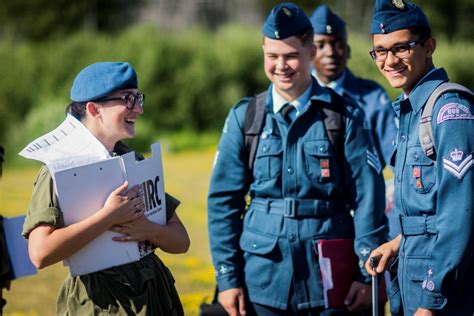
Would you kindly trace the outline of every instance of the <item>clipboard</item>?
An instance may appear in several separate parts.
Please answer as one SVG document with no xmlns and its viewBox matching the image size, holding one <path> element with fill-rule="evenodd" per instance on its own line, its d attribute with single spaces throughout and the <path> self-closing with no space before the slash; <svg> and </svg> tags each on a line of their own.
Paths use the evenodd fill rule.
<svg viewBox="0 0 474 316">
<path fill-rule="evenodd" d="M 154 223 L 166 224 L 166 208 L 160 143 L 158 142 L 152 145 L 152 156 L 142 161 L 136 161 L 134 152 L 77 167 L 62 170 L 55 172 L 55 182 L 59 203 L 64 216 L 66 226 L 80 221 L 90 216 L 102 207 L 110 193 L 127 180 L 130 188 L 139 184 L 144 193 L 145 205 L 145 216 Z M 122 234 L 110 231 L 106 231 L 70 257 L 65 260 L 64 264 L 69 267 L 72 276 L 82 275 L 139 260 L 146 255 L 154 251 L 154 246 L 146 242 L 116 242 L 111 239 Z"/>
</svg>

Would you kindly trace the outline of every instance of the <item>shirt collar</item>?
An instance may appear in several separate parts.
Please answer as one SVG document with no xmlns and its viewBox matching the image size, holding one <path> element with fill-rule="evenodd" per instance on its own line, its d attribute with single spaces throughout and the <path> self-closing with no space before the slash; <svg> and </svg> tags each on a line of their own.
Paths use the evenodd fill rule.
<svg viewBox="0 0 474 316">
<path fill-rule="evenodd" d="M 418 82 L 408 96 L 409 100 L 414 112 L 418 112 L 425 104 L 432 93 L 437 86 L 444 82 L 449 80 L 446 71 L 442 68 L 434 68 L 425 74 Z M 397 99 L 398 103 L 399 102 L 406 99 L 405 95 L 403 92 Z"/>
<path fill-rule="evenodd" d="M 272 94 L 273 108 L 273 112 L 276 113 L 280 111 L 285 104 L 289 103 L 294 106 L 297 111 L 297 115 L 303 112 L 306 108 L 311 95 L 312 87 L 311 83 L 306 90 L 296 99 L 291 102 L 289 102 L 278 93 L 274 85 L 272 85 Z"/>
<path fill-rule="evenodd" d="M 346 70 L 344 70 L 340 77 L 335 80 L 330 82 L 326 84 L 320 80 L 315 69 L 313 69 L 313 75 L 316 79 L 319 84 L 319 85 L 333 89 L 336 93 L 342 96 L 344 92 L 343 82 L 344 82 L 346 75 Z"/>
</svg>

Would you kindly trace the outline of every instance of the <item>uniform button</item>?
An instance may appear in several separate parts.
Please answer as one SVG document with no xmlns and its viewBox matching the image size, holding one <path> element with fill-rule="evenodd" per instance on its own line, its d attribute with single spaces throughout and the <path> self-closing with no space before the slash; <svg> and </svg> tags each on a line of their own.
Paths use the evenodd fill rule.
<svg viewBox="0 0 474 316">
<path fill-rule="evenodd" d="M 253 249 L 256 249 L 257 248 L 257 244 L 255 243 L 253 243 L 252 246 Z"/>
<path fill-rule="evenodd" d="M 296 237 L 293 235 L 290 235 L 289 239 L 292 243 L 293 242 L 296 240 Z"/>
<path fill-rule="evenodd" d="M 406 136 L 405 135 L 401 135 L 401 140 L 403 143 L 406 139 Z"/>
<path fill-rule="evenodd" d="M 416 152 L 413 157 L 414 157 L 414 160 L 418 160 L 419 158 L 419 156 Z"/>
<path fill-rule="evenodd" d="M 397 182 L 401 182 L 401 177 L 399 175 L 397 178 Z"/>
<path fill-rule="evenodd" d="M 294 173 L 294 169 L 291 167 L 290 166 L 287 170 L 289 174 L 293 174 Z"/>
<path fill-rule="evenodd" d="M 267 146 L 263 146 L 262 150 L 263 152 L 267 152 L 268 151 L 268 147 Z"/>
<path fill-rule="evenodd" d="M 325 146 L 320 146 L 319 148 L 320 152 L 325 153 L 327 150 Z"/>
</svg>

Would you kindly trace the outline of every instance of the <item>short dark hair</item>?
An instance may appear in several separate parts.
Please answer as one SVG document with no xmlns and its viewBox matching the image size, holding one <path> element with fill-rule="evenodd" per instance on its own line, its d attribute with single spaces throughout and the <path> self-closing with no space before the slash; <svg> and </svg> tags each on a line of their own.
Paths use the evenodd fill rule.
<svg viewBox="0 0 474 316">
<path fill-rule="evenodd" d="M 65 112 L 66 114 L 70 114 L 76 118 L 76 119 L 80 120 L 84 117 L 86 112 L 86 108 L 87 102 L 71 102 L 66 108 Z"/>
</svg>

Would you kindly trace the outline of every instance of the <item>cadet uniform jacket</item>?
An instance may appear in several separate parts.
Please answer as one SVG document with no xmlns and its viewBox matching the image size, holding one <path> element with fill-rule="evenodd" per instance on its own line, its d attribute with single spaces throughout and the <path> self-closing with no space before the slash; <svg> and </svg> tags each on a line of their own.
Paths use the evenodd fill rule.
<svg viewBox="0 0 474 316">
<path fill-rule="evenodd" d="M 474 283 L 474 204 L 474 174 L 472 170 L 474 146 L 474 127 L 473 104 L 464 95 L 450 92 L 443 94 L 437 101 L 433 110 L 432 123 L 436 153 L 436 161 L 429 159 L 424 153 L 420 145 L 418 134 L 419 122 L 424 105 L 437 86 L 449 79 L 444 69 L 436 69 L 424 77 L 411 92 L 405 100 L 402 94 L 394 103 L 394 108 L 400 118 L 400 122 L 395 167 L 395 206 L 401 214 L 401 228 L 403 237 L 401 241 L 398 272 L 405 315 L 412 315 L 420 307 L 438 310 L 436 315 L 472 315 L 474 311 L 474 302 L 472 298 L 472 287 Z"/>
<path fill-rule="evenodd" d="M 395 112 L 391 106 L 391 102 L 386 92 L 380 85 L 373 81 L 355 77 L 350 70 L 346 68 L 345 73 L 345 77 L 342 83 L 343 93 L 343 97 L 348 97 L 355 101 L 363 110 L 372 133 L 374 144 L 383 169 L 389 162 L 394 149 L 394 141 L 397 135 L 396 118 Z"/>
<path fill-rule="evenodd" d="M 384 213 L 384 183 L 380 171 L 380 164 L 374 155 L 368 129 L 364 127 L 364 115 L 357 105 L 345 105 L 345 117 L 344 162 L 338 166 L 336 154 L 329 141 L 324 127 L 323 112 L 318 106 L 319 102 L 333 102 L 331 95 L 313 80 L 310 102 L 310 106 L 289 125 L 279 113 L 273 114 L 271 85 L 269 89 L 265 123 L 259 141 L 252 173 L 248 166 L 248 155 L 244 142 L 243 123 L 249 99 L 245 99 L 232 108 L 228 114 L 216 155 L 208 198 L 208 220 L 211 252 L 220 291 L 240 287 L 245 287 L 252 302 L 285 310 L 289 301 L 290 291 L 300 310 L 324 305 L 321 276 L 317 255 L 314 249 L 318 239 L 355 238 L 355 251 L 361 261 L 365 261 L 370 251 L 385 240 L 387 231 Z M 368 282 L 367 275 L 361 266 L 359 281 Z M 244 197 L 248 193 L 252 201 L 246 210 Z M 350 213 L 350 209 L 354 209 L 354 218 Z"/>
</svg>

